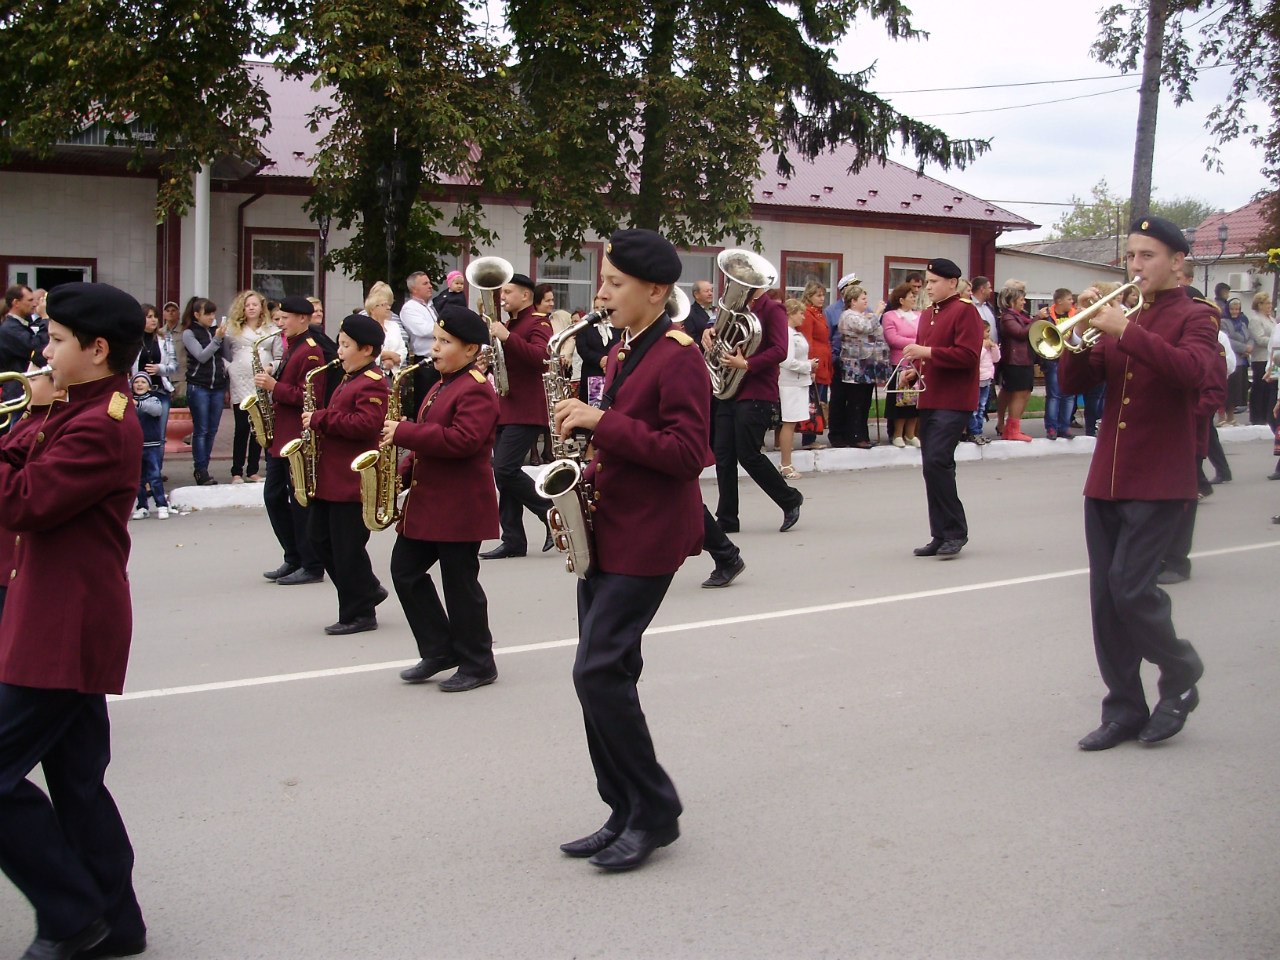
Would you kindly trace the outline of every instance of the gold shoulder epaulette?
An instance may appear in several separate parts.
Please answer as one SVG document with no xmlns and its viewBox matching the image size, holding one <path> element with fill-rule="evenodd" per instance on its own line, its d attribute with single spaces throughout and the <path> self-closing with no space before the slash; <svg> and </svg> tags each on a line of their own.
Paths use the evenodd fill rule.
<svg viewBox="0 0 1280 960">
<path fill-rule="evenodd" d="M 476 369 L 471 369 L 469 372 L 474 379 L 479 383 L 483 383 L 487 382 L 487 378 Z"/>
<path fill-rule="evenodd" d="M 316 342 L 314 338 L 308 337 L 306 340 L 307 345 L 312 347 L 316 346 Z"/>
<path fill-rule="evenodd" d="M 666 334 L 667 337 L 676 341 L 680 346 L 685 347 L 692 345 L 694 341 L 692 337 L 682 331 L 674 330 L 669 330 Z"/>
<path fill-rule="evenodd" d="M 365 375 L 369 378 L 375 381 L 383 380 L 385 378 L 379 372 L 372 370 L 366 370 Z"/>
<path fill-rule="evenodd" d="M 960 297 L 961 302 L 967 303 L 971 305 L 974 303 L 971 298 L 967 297 Z"/>
<path fill-rule="evenodd" d="M 540 317 L 544 317 L 549 316 L 545 313 L 536 311 L 533 314 L 533 316 Z"/>
<path fill-rule="evenodd" d="M 123 392 L 115 391 L 110 399 L 107 411 L 109 416 L 116 421 L 122 421 L 129 404 L 129 400 Z"/>
</svg>

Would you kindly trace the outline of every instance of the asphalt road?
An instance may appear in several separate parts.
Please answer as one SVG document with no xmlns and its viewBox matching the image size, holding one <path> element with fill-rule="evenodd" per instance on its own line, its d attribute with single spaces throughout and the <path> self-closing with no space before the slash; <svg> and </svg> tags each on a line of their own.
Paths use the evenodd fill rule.
<svg viewBox="0 0 1280 960">
<path fill-rule="evenodd" d="M 1082 754 L 1074 743 L 1096 725 L 1101 693 L 1090 637 L 1080 496 L 1087 456 L 963 464 L 961 482 L 973 538 L 958 562 L 918 560 L 909 551 L 927 538 L 921 477 L 908 468 L 805 477 L 803 519 L 789 535 L 775 532 L 782 515 L 744 480 L 744 576 L 727 591 L 698 589 L 711 564 L 697 557 L 677 577 L 647 642 L 642 697 L 662 759 L 686 803 L 682 838 L 632 875 L 603 875 L 555 848 L 603 823 L 571 683 L 574 582 L 553 554 L 485 564 L 482 573 L 498 648 L 499 683 L 461 696 L 399 683 L 395 670 L 417 657 L 396 600 L 383 604 L 379 632 L 331 639 L 320 630 L 337 615 L 331 585 L 279 588 L 259 576 L 280 559 L 261 511 L 216 511 L 134 523 L 135 642 L 127 698 L 112 705 L 115 759 L 108 778 L 137 846 L 136 886 L 151 928 L 151 956 L 158 958 L 884 958 L 1262 958 L 1280 955 L 1280 786 L 1276 585 L 1280 483 L 1268 483 L 1269 443 L 1230 444 L 1234 476 L 1201 510 L 1193 581 L 1173 588 L 1176 623 L 1207 662 L 1201 705 L 1182 734 L 1163 745 Z M 0 955 L 19 955 L 33 933 L 29 906 L 0 879 Z M 392 534 L 374 536 L 371 553 L 385 584 Z"/>
</svg>

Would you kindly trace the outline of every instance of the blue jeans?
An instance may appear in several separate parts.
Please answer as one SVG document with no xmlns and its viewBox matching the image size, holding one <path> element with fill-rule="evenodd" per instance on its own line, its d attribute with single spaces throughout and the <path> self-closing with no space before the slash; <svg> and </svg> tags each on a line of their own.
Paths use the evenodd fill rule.
<svg viewBox="0 0 1280 960">
<path fill-rule="evenodd" d="M 156 446 L 144 446 L 142 452 L 142 469 L 137 498 L 137 507 L 146 508 L 148 503 L 148 487 L 157 507 L 168 506 L 162 481 L 163 444 Z"/>
<path fill-rule="evenodd" d="M 971 415 L 969 425 L 969 433 L 973 436 L 982 436 L 985 420 L 985 412 L 991 389 L 991 382 L 989 381 L 980 385 L 978 405 Z"/>
<path fill-rule="evenodd" d="M 192 445 L 193 467 L 196 473 L 207 473 L 211 451 L 218 430 L 226 389 L 213 389 L 194 384 L 188 383 L 187 392 L 193 427 Z"/>
<path fill-rule="evenodd" d="M 1097 424 L 1102 415 L 1104 405 L 1106 388 L 1104 383 L 1095 386 L 1086 392 L 1084 401 L 1086 436 L 1096 436 L 1097 430 Z"/>
<path fill-rule="evenodd" d="M 1060 434 L 1069 432 L 1071 416 L 1074 408 L 1074 395 L 1063 396 L 1059 387 L 1057 366 L 1059 361 L 1041 361 L 1041 366 L 1044 376 L 1046 389 L 1045 426 L 1046 432 L 1051 431 Z"/>
</svg>

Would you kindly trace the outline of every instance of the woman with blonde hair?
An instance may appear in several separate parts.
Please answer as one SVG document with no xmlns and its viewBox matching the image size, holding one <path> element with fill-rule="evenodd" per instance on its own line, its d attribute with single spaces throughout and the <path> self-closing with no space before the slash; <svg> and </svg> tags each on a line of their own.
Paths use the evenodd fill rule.
<svg viewBox="0 0 1280 960">
<path fill-rule="evenodd" d="M 281 332 L 268 316 L 265 297 L 249 288 L 240 292 L 233 301 L 227 316 L 227 340 L 231 346 L 231 358 L 227 365 L 234 425 L 231 475 L 233 483 L 260 482 L 259 467 L 262 450 L 252 430 L 248 413 L 240 408 L 240 404 L 255 393 L 253 363 L 253 345 L 257 340 Z M 258 347 L 259 361 L 264 369 L 270 371 L 283 352 L 281 337 L 277 336 Z"/>
<path fill-rule="evenodd" d="M 382 281 L 377 281 L 372 286 L 366 297 L 364 307 L 365 313 L 374 319 L 383 327 L 385 335 L 384 343 L 379 358 L 380 365 L 386 374 L 393 375 L 397 372 L 407 356 L 407 351 L 403 334 L 398 318 L 392 310 L 394 295 L 390 286 Z M 416 417 L 416 410 L 405 414 Z"/>
<path fill-rule="evenodd" d="M 1265 380 L 1269 359 L 1269 346 L 1276 324 L 1270 295 L 1261 290 L 1252 298 L 1248 327 L 1253 344 L 1250 360 L 1252 383 L 1249 398 L 1250 423 L 1255 425 L 1268 424 L 1270 415 L 1278 397 L 1274 380 Z"/>
</svg>

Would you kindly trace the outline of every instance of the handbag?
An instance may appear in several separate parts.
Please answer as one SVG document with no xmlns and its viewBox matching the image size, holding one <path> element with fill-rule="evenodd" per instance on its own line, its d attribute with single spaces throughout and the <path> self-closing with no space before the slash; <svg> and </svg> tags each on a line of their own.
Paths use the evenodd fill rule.
<svg viewBox="0 0 1280 960">
<path fill-rule="evenodd" d="M 817 387 L 811 383 L 809 387 L 809 418 L 796 425 L 796 433 L 805 433 L 818 434 L 824 433 L 826 429 L 826 411 L 824 405 L 819 401 Z"/>
<path fill-rule="evenodd" d="M 915 407 L 918 401 L 919 394 L 927 388 L 923 374 L 919 374 L 909 387 L 899 387 L 900 374 L 904 368 L 904 364 L 909 364 L 905 357 L 894 367 L 890 380 L 890 386 L 886 387 L 885 395 L 897 395 L 897 406 L 908 407 Z"/>
</svg>

